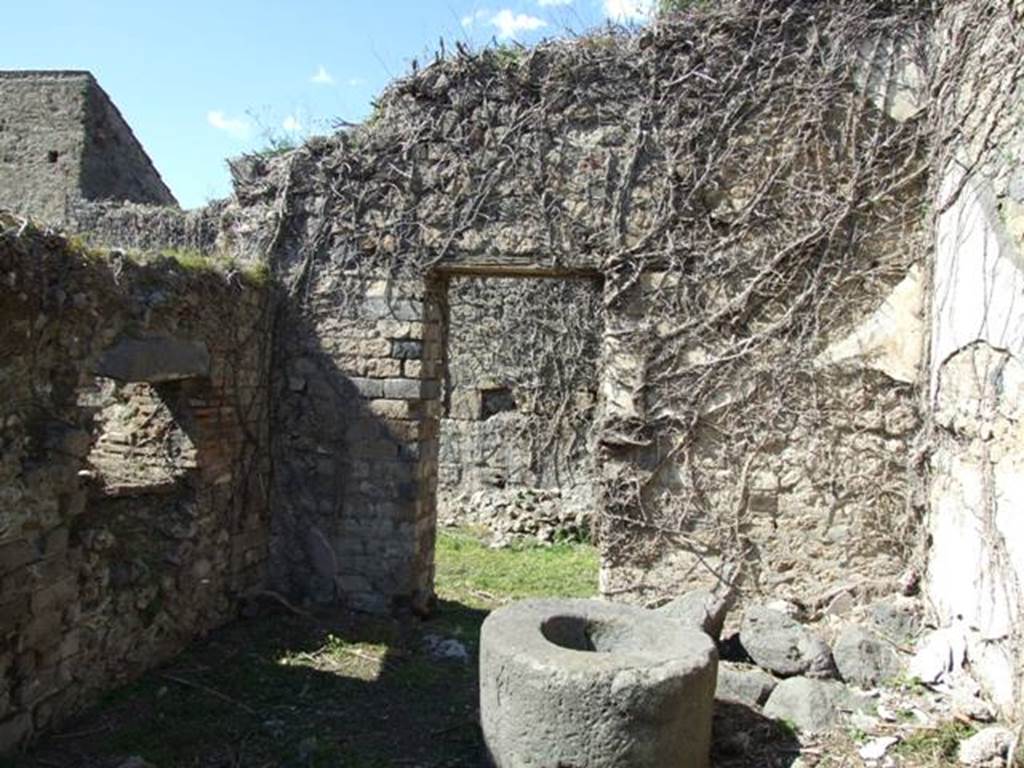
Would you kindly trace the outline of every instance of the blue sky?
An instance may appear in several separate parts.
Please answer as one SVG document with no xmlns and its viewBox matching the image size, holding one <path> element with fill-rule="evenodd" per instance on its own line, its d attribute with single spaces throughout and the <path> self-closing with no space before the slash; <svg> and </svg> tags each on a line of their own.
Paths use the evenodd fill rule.
<svg viewBox="0 0 1024 768">
<path fill-rule="evenodd" d="M 391 79 L 407 72 L 413 58 L 428 61 L 441 38 L 478 47 L 497 41 L 531 43 L 570 31 L 579 32 L 607 22 L 644 23 L 653 0 L 354 0 L 176 0 L 167 3 L 150 0 L 12 0 L 4 5 L 5 40 L 0 56 L 0 69 L 86 69 L 92 71 L 123 113 L 183 207 L 191 208 L 231 192 L 224 159 L 267 145 L 270 138 L 329 132 L 335 119 L 358 122 L 368 114 L 372 100 Z"/>
</svg>

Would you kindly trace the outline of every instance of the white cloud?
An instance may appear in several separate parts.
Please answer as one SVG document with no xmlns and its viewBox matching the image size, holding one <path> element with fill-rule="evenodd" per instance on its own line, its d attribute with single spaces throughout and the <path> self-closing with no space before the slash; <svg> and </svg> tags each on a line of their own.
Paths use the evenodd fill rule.
<svg viewBox="0 0 1024 768">
<path fill-rule="evenodd" d="M 292 134 L 299 134 L 303 132 L 303 126 L 298 116 L 290 114 L 283 119 L 282 127 L 285 132 Z"/>
<path fill-rule="evenodd" d="M 233 118 L 226 115 L 221 111 L 217 110 L 212 110 L 207 113 L 207 121 L 209 125 L 228 134 L 234 138 L 242 140 L 248 138 L 252 132 L 252 127 L 250 123 L 247 119 L 239 117 Z"/>
<path fill-rule="evenodd" d="M 603 0 L 604 13 L 615 22 L 640 22 L 649 21 L 656 8 L 656 0 Z"/>
<path fill-rule="evenodd" d="M 537 0 L 539 6 L 544 7 L 550 7 L 567 6 L 572 4 L 574 0 Z"/>
<path fill-rule="evenodd" d="M 468 29 L 480 22 L 487 20 L 490 16 L 490 11 L 486 10 L 476 10 L 474 13 L 461 17 L 461 24 L 464 28 Z"/>
<path fill-rule="evenodd" d="M 489 20 L 490 24 L 498 29 L 497 38 L 502 39 L 515 38 L 520 32 L 532 31 L 547 26 L 547 22 L 539 18 L 525 14 L 514 14 L 510 9 L 502 9 Z"/>
<path fill-rule="evenodd" d="M 315 74 L 310 78 L 310 82 L 319 85 L 333 85 L 335 81 L 332 75 L 327 71 L 322 63 Z"/>
</svg>

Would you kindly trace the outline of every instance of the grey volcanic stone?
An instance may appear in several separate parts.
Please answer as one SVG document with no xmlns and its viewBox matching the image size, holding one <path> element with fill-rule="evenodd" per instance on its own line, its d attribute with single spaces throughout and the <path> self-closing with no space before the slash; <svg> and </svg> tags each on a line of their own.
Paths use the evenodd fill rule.
<svg viewBox="0 0 1024 768">
<path fill-rule="evenodd" d="M 210 355 L 205 343 L 163 337 L 127 338 L 121 339 L 103 354 L 93 371 L 98 375 L 121 381 L 157 383 L 210 376 Z"/>
<path fill-rule="evenodd" d="M 923 626 L 922 607 L 920 601 L 903 597 L 895 596 L 880 601 L 872 605 L 869 610 L 870 621 L 876 631 L 885 638 L 896 643 L 908 643 L 919 634 Z"/>
<path fill-rule="evenodd" d="M 707 590 L 695 590 L 685 594 L 658 608 L 658 612 L 680 622 L 687 627 L 701 631 L 715 639 L 719 639 L 726 616 L 730 607 L 731 601 L 728 597 L 718 596 Z"/>
<path fill-rule="evenodd" d="M 719 662 L 718 677 L 716 692 L 716 699 L 732 701 L 753 706 L 763 705 L 778 683 L 778 680 L 758 667 L 730 662 Z"/>
<path fill-rule="evenodd" d="M 900 659 L 891 645 L 873 633 L 859 626 L 851 625 L 843 629 L 833 647 L 833 656 L 839 672 L 843 680 L 864 687 L 871 687 L 897 676 L 901 669 Z"/>
<path fill-rule="evenodd" d="M 592 600 L 550 599 L 517 602 L 493 612 L 482 625 L 480 648 L 480 712 L 483 735 L 491 759 L 497 768 L 572 766 L 594 768 L 607 766 L 701 768 L 708 766 L 717 659 L 714 643 L 705 633 L 683 630 L 675 622 L 650 610 Z"/>
<path fill-rule="evenodd" d="M 740 641 L 749 655 L 760 667 L 784 677 L 800 675 L 817 678 L 831 677 L 834 673 L 831 652 L 826 642 L 794 619 L 782 613 L 760 606 L 752 606 L 745 611 L 740 631 Z"/>
<path fill-rule="evenodd" d="M 791 723 L 801 731 L 812 733 L 828 730 L 838 722 L 841 712 L 845 708 L 853 708 L 855 701 L 844 685 L 834 680 L 819 680 L 801 677 L 794 677 L 780 682 L 773 691 L 764 707 L 764 715 Z"/>
</svg>

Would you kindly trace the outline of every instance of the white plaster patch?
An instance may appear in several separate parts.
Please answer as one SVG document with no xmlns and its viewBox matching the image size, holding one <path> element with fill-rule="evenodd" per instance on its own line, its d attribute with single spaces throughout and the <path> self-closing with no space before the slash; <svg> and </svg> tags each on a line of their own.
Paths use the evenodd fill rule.
<svg viewBox="0 0 1024 768">
<path fill-rule="evenodd" d="M 920 267 L 915 264 L 877 310 L 848 336 L 828 347 L 815 361 L 819 366 L 855 361 L 882 372 L 894 380 L 911 383 L 917 382 L 923 349 L 923 282 Z"/>
<path fill-rule="evenodd" d="M 959 350 L 978 340 L 984 340 L 993 347 L 1005 350 L 1018 357 L 1024 357 L 1024 273 L 1018 268 L 1011 243 L 1000 230 L 999 221 L 985 195 L 971 184 L 967 184 L 953 205 L 938 220 L 934 277 L 931 391 L 934 397 L 941 365 Z M 963 172 L 957 167 L 944 180 L 940 198 L 947 199 L 962 181 Z"/>
</svg>

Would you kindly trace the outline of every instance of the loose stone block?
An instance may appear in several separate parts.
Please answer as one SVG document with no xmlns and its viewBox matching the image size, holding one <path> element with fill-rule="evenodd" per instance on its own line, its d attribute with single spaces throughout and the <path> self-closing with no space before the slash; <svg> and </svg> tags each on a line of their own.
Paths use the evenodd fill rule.
<svg viewBox="0 0 1024 768">
<path fill-rule="evenodd" d="M 851 625 L 843 629 L 835 643 L 833 654 L 839 673 L 845 681 L 864 687 L 871 687 L 897 676 L 902 669 L 902 665 L 896 652 L 890 644 L 864 628 L 855 625 Z"/>
<path fill-rule="evenodd" d="M 830 677 L 835 673 L 830 649 L 825 641 L 794 619 L 780 612 L 761 606 L 751 606 L 744 613 L 740 634 L 740 639 L 745 649 L 759 666 L 782 676 L 804 675 L 817 678 Z"/>
</svg>

